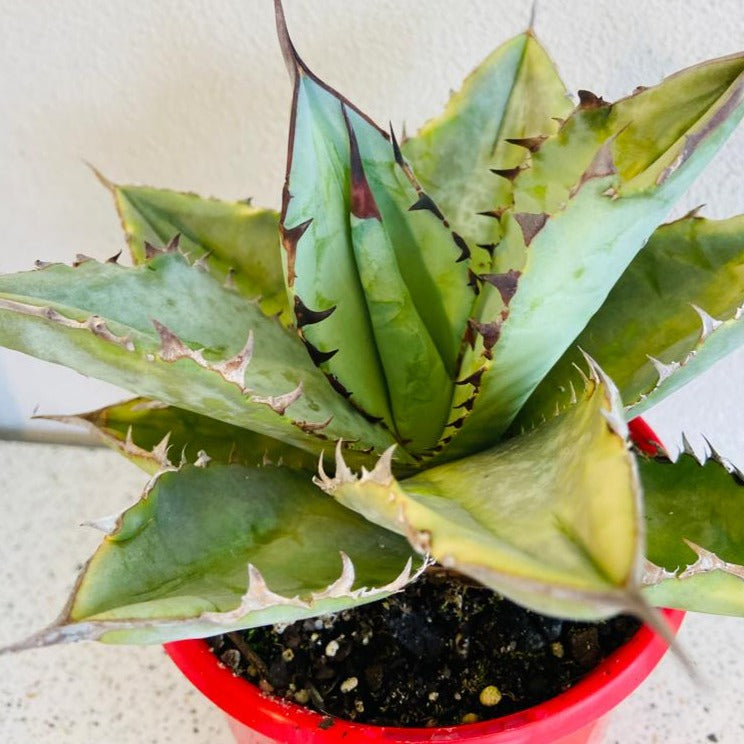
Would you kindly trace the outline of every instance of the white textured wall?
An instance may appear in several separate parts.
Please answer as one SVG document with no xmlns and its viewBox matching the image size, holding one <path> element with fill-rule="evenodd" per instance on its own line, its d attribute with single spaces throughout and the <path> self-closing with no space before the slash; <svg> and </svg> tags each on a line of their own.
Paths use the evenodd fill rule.
<svg viewBox="0 0 744 744">
<path fill-rule="evenodd" d="M 24 270 L 37 258 L 68 261 L 78 252 L 104 258 L 123 246 L 110 198 L 85 169 L 83 158 L 94 163 L 114 180 L 149 183 L 233 198 L 253 197 L 257 203 L 278 206 L 283 171 L 290 88 L 274 36 L 271 1 L 259 0 L 0 0 L 0 271 Z M 299 51 L 314 70 L 380 121 L 406 122 L 410 131 L 438 110 L 466 73 L 499 42 L 525 29 L 531 2 L 517 0 L 286 0 L 287 13 Z M 536 31 L 553 54 L 570 89 L 585 87 L 611 99 L 702 59 L 737 51 L 744 46 L 744 4 L 737 0 L 706 3 L 683 0 L 539 0 Z M 60 412 L 87 409 L 123 397 L 120 391 L 15 353 L 0 351 L 0 431 L 40 435 L 49 427 L 27 421 L 34 410 Z M 696 432 L 696 416 L 713 441 L 744 462 L 744 353 L 719 364 L 702 383 L 669 401 L 652 421 L 661 433 L 673 437 L 680 427 Z M 744 210 L 744 130 L 740 130 L 677 211 L 705 202 L 707 215 L 723 217 Z"/>
</svg>

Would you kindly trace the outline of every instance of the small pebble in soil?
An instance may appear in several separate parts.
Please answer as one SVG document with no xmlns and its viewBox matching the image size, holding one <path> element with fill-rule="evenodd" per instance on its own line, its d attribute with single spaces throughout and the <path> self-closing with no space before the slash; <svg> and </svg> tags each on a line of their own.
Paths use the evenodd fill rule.
<svg viewBox="0 0 744 744">
<path fill-rule="evenodd" d="M 323 714 L 369 724 L 425 727 L 453 725 L 513 713 L 536 704 L 565 690 L 636 632 L 640 623 L 624 615 L 597 624 L 562 621 L 534 614 L 469 581 L 436 567 L 404 590 L 382 601 L 287 625 L 251 629 L 234 634 L 209 639 L 214 652 L 225 666 L 256 684 L 263 690 L 314 709 Z"/>
<path fill-rule="evenodd" d="M 340 690 L 342 693 L 346 693 L 350 692 L 355 689 L 358 685 L 358 678 L 353 676 L 346 679 L 342 682 L 340 686 Z"/>
<path fill-rule="evenodd" d="M 488 685 L 482 689 L 479 695 L 479 702 L 486 707 L 492 707 L 498 704 L 502 698 L 502 694 L 496 686 L 492 685 Z"/>
<path fill-rule="evenodd" d="M 294 694 L 294 701 L 301 705 L 306 705 L 310 700 L 310 695 L 307 689 L 299 689 Z"/>
</svg>

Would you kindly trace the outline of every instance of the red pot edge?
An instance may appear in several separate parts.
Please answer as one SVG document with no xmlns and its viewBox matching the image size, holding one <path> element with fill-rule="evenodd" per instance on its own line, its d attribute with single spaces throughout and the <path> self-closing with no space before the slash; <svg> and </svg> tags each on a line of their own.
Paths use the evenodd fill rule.
<svg viewBox="0 0 744 744">
<path fill-rule="evenodd" d="M 513 732 L 515 736 L 525 735 L 527 729 L 536 737 L 543 733 L 548 741 L 564 736 L 602 717 L 632 692 L 647 676 L 661 659 L 667 649 L 665 641 L 647 626 L 643 626 L 625 645 L 618 649 L 567 691 L 549 700 L 520 712 L 486 721 L 454 727 L 416 729 L 365 725 L 334 719 L 332 726 L 324 730 L 321 724 L 328 721 L 322 715 L 290 702 L 262 693 L 255 685 L 235 675 L 213 655 L 206 641 L 202 639 L 187 640 L 164 644 L 165 651 L 186 677 L 208 698 L 230 716 L 258 732 L 281 741 L 288 741 L 300 729 L 316 730 L 318 741 L 333 742 L 347 741 L 412 742 L 472 740 L 498 733 Z M 682 610 L 663 610 L 670 628 L 677 631 L 685 615 Z"/>
<path fill-rule="evenodd" d="M 433 741 L 484 741 L 486 737 L 502 732 L 504 744 L 522 742 L 527 731 L 538 741 L 554 740 L 571 733 L 602 717 L 634 691 L 660 661 L 667 649 L 667 643 L 645 624 L 633 637 L 568 690 L 549 700 L 520 712 L 486 721 L 453 727 L 415 729 L 365 725 L 334 719 L 332 727 L 324 728 L 326 717 L 295 704 L 263 693 L 254 685 L 235 675 L 214 656 L 205 640 L 195 639 L 164 644 L 165 651 L 190 682 L 223 711 L 241 723 L 267 736 L 288 742 L 302 729 L 315 732 L 315 739 L 330 744 L 353 741 L 410 743 Z M 643 419 L 637 417 L 628 424 L 634 442 L 645 454 L 652 455 L 664 450 L 656 435 Z M 665 609 L 663 613 L 671 630 L 677 632 L 685 615 L 684 611 Z"/>
</svg>

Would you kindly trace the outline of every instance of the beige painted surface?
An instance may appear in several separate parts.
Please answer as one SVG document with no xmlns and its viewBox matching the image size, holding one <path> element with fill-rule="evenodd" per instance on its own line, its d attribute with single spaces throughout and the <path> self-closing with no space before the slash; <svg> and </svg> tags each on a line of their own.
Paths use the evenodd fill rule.
<svg viewBox="0 0 744 744">
<path fill-rule="evenodd" d="M 118 223 L 108 196 L 82 163 L 92 161 L 114 180 L 155 184 L 232 198 L 254 197 L 256 203 L 277 207 L 282 183 L 290 88 L 274 35 L 270 0 L 104 0 L 2 0 L 0 30 L 0 226 L 0 271 L 24 270 L 37 258 L 69 261 L 78 252 L 105 259 L 123 246 Z M 532 3 L 523 0 L 286 0 L 287 12 L 299 50 L 314 69 L 381 122 L 406 123 L 410 131 L 436 112 L 467 72 L 498 43 L 525 28 Z M 699 3 L 686 0 L 540 0 L 535 28 L 554 56 L 571 90 L 587 87 L 609 99 L 702 59 L 734 52 L 744 45 L 744 5 L 738 0 Z M 66 371 L 0 349 L 0 434 L 44 435 L 50 425 L 28 422 L 32 412 L 75 412 L 119 399 L 124 393 Z M 744 356 L 740 354 L 715 368 L 707 380 L 663 407 L 660 415 L 649 417 L 672 441 L 683 427 L 694 434 L 698 417 L 710 438 L 736 459 L 744 450 Z M 740 130 L 677 211 L 707 202 L 706 214 L 721 217 L 744 210 L 744 130 Z"/>
</svg>

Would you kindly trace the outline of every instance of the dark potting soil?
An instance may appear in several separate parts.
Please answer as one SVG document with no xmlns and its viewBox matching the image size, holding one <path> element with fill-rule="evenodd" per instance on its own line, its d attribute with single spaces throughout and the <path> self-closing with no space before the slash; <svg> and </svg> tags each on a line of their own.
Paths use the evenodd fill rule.
<svg viewBox="0 0 744 744">
<path fill-rule="evenodd" d="M 435 568 L 399 593 L 384 600 L 332 615 L 297 622 L 286 626 L 258 628 L 208 639 L 214 652 L 224 664 L 265 691 L 307 706 L 327 715 L 370 724 L 422 727 L 450 725 L 503 716 L 542 702 L 567 689 L 637 631 L 640 622 L 624 615 L 599 623 L 566 622 L 532 613 L 480 586 L 467 583 Z"/>
</svg>

